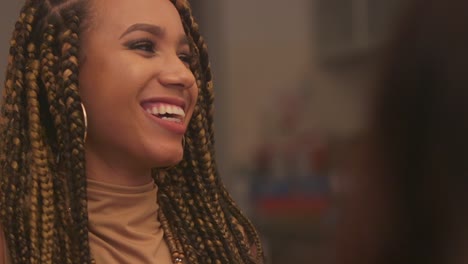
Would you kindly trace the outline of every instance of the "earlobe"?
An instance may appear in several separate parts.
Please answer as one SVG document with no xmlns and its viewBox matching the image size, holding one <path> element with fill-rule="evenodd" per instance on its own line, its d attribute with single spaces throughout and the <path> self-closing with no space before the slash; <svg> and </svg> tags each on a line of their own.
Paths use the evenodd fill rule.
<svg viewBox="0 0 468 264">
<path fill-rule="evenodd" d="M 257 257 L 257 249 L 255 245 L 253 243 L 250 248 L 250 255 L 255 258 Z"/>
</svg>

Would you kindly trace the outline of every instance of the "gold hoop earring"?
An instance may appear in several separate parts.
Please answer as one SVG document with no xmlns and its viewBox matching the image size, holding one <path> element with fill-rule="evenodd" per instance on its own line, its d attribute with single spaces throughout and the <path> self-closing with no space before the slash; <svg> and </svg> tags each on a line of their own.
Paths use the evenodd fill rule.
<svg viewBox="0 0 468 264">
<path fill-rule="evenodd" d="M 87 117 L 87 113 L 85 107 L 83 103 L 81 103 L 82 110 L 84 122 L 84 128 L 85 132 L 84 130 L 83 142 L 86 142 L 87 136 L 88 122 Z"/>
</svg>

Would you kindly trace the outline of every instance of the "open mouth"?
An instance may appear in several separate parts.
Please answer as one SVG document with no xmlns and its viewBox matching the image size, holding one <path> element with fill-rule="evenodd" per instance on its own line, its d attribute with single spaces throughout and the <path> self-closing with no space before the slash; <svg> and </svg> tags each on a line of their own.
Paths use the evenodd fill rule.
<svg viewBox="0 0 468 264">
<path fill-rule="evenodd" d="M 178 123 L 182 123 L 184 120 L 185 116 L 185 112 L 180 106 L 164 103 L 157 103 L 153 104 L 147 105 L 144 106 L 144 110 L 150 114 L 160 119 L 167 121 Z"/>
</svg>

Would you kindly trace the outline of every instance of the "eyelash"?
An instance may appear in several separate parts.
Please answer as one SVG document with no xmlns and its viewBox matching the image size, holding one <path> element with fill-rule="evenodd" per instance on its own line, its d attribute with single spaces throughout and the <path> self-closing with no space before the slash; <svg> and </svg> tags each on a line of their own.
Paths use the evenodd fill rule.
<svg viewBox="0 0 468 264">
<path fill-rule="evenodd" d="M 140 39 L 133 41 L 129 42 L 127 45 L 128 48 L 132 50 L 138 50 L 142 51 L 146 53 L 150 53 L 152 54 L 156 52 L 156 45 L 151 39 L 143 38 L 145 39 Z M 182 54 L 178 55 L 179 58 L 182 62 L 188 66 L 192 63 L 193 57 L 194 56 L 190 53 L 180 53 Z"/>
<path fill-rule="evenodd" d="M 127 44 L 128 48 L 134 50 L 140 50 L 149 53 L 154 53 L 156 45 L 155 44 L 152 40 L 148 39 L 138 39 L 140 40 L 131 41 L 131 42 Z"/>
<path fill-rule="evenodd" d="M 178 56 L 181 61 L 188 66 L 190 66 L 193 60 L 193 55 L 189 53 L 182 53 L 182 54 Z"/>
</svg>

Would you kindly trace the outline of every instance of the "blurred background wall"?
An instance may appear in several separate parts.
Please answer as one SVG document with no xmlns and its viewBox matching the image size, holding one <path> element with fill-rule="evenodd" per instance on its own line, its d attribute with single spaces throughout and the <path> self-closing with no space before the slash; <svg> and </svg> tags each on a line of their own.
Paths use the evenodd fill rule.
<svg viewBox="0 0 468 264">
<path fill-rule="evenodd" d="M 3 82 L 5 77 L 4 74 L 6 70 L 7 58 L 9 43 L 12 31 L 13 31 L 14 24 L 19 14 L 19 11 L 24 1 L 12 1 L 8 0 L 0 2 L 0 71 L 1 75 L 2 83 L 1 89 L 3 89 Z"/>
<path fill-rule="evenodd" d="M 340 181 L 336 180 L 340 158 L 359 136 L 366 103 L 367 88 L 375 51 L 385 40 L 398 12 L 400 1 L 376 0 L 215 0 L 191 0 L 195 15 L 208 44 L 215 79 L 216 103 L 215 121 L 217 146 L 217 157 L 222 177 L 233 195 L 260 230 L 266 246 L 269 263 L 319 263 L 325 259 L 323 247 L 336 215 L 333 198 L 340 190 Z M 22 2 L 10 0 L 0 2 L 0 72 L 4 74 L 10 35 Z"/>
<path fill-rule="evenodd" d="M 331 232 L 336 214 L 334 197 L 346 186 L 341 183 L 339 166 L 341 159 L 359 138 L 362 124 L 365 118 L 365 107 L 377 50 L 384 43 L 392 28 L 402 1 L 374 0 L 264 0 L 250 1 L 244 0 L 228 1 L 191 0 L 210 49 L 217 93 L 216 102 L 217 153 L 221 172 L 228 187 L 259 228 L 264 238 L 270 263 L 316 263 L 325 262 L 328 256 L 324 247 Z"/>
</svg>

